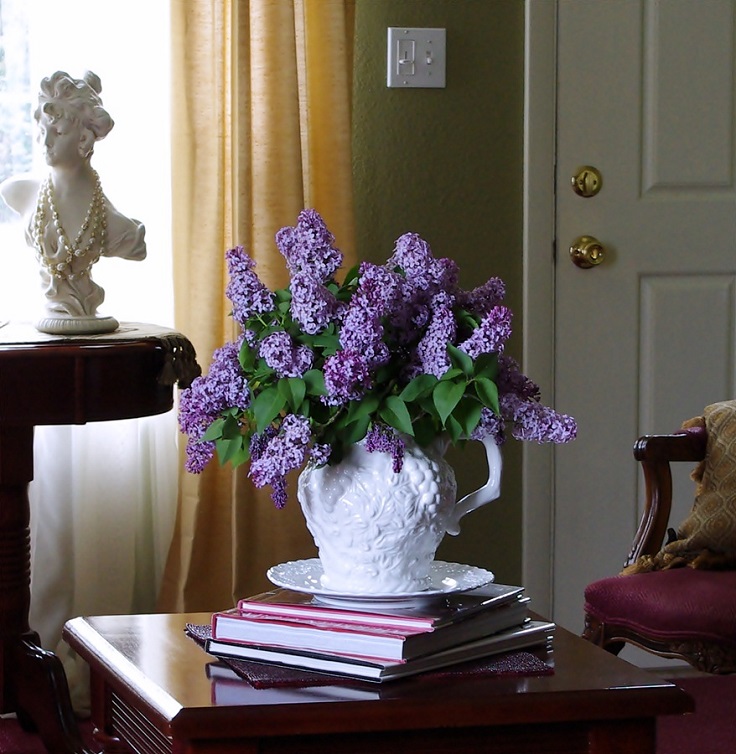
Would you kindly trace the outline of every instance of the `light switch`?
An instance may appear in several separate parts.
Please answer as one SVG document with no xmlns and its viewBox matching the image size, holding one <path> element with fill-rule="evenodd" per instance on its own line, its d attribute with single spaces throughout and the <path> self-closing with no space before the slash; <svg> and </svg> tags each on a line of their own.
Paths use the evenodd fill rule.
<svg viewBox="0 0 736 754">
<path fill-rule="evenodd" d="M 416 41 L 408 39 L 399 39 L 397 42 L 397 53 L 398 57 L 396 70 L 399 76 L 414 76 L 416 72 L 415 64 L 416 60 L 415 56 L 416 52 Z"/>
<path fill-rule="evenodd" d="M 429 28 L 388 27 L 387 86 L 399 88 L 445 88 L 446 29 Z"/>
</svg>

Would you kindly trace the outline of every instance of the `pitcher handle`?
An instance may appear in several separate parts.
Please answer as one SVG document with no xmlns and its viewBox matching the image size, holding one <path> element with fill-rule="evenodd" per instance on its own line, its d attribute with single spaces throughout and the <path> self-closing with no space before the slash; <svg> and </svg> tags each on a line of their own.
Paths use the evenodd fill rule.
<svg viewBox="0 0 736 754">
<path fill-rule="evenodd" d="M 502 466 L 502 455 L 493 435 L 488 435 L 481 441 L 485 447 L 488 469 L 488 480 L 483 486 L 460 499 L 456 504 L 447 527 L 447 533 L 453 535 L 459 534 L 460 528 L 460 519 L 469 512 L 498 498 L 500 494 L 500 490 Z"/>
</svg>

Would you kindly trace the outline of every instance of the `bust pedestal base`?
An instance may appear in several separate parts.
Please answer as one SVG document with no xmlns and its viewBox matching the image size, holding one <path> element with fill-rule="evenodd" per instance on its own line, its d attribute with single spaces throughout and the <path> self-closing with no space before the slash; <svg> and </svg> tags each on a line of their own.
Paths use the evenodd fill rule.
<svg viewBox="0 0 736 754">
<path fill-rule="evenodd" d="M 77 317 L 61 315 L 41 317 L 34 325 L 38 331 L 49 334 L 66 335 L 101 334 L 113 332 L 119 328 L 119 322 L 112 316 L 99 316 Z"/>
</svg>

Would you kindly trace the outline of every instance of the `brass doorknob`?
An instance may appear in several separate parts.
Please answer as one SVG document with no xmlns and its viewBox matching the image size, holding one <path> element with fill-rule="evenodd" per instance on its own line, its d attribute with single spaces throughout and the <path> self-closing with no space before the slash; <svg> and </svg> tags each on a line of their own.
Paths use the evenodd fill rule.
<svg viewBox="0 0 736 754">
<path fill-rule="evenodd" d="M 584 269 L 590 268 L 598 265 L 603 262 L 606 254 L 605 247 L 594 237 L 585 235 L 576 239 L 572 244 L 569 251 L 572 262 L 577 266 Z"/>
</svg>

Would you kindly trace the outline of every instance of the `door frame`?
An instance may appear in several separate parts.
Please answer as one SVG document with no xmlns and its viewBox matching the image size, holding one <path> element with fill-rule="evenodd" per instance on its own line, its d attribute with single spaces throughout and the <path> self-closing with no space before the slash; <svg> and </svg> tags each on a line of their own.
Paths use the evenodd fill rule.
<svg viewBox="0 0 736 754">
<path fill-rule="evenodd" d="M 555 405 L 554 363 L 555 343 L 555 251 L 556 75 L 556 47 L 558 0 L 525 0 L 524 51 L 524 144 L 523 177 L 523 335 L 522 351 L 523 369 L 539 384 L 545 403 Z M 540 613 L 550 616 L 554 613 L 554 586 L 553 579 L 555 550 L 554 445 L 522 443 L 522 582 Z"/>
</svg>

